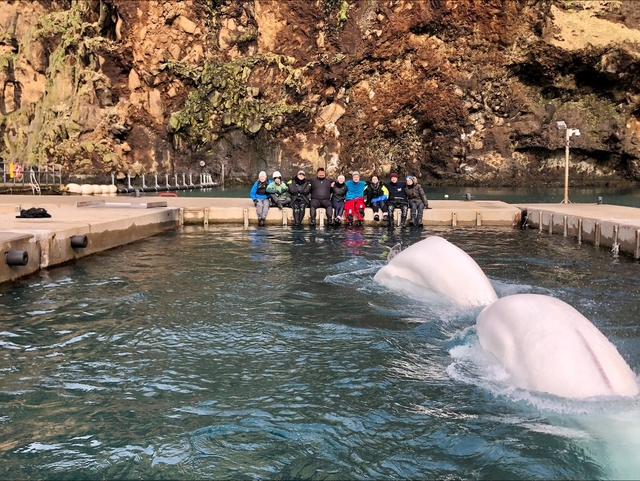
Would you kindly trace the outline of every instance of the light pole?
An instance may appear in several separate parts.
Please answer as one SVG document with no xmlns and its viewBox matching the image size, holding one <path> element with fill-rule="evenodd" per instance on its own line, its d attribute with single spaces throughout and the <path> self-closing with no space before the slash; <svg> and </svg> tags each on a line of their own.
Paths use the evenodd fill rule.
<svg viewBox="0 0 640 481">
<path fill-rule="evenodd" d="M 573 135 L 577 136 L 581 135 L 579 129 L 569 129 L 564 121 L 557 121 L 557 129 L 566 131 L 565 144 L 565 173 L 564 196 L 564 200 L 560 203 L 569 203 L 568 193 L 569 183 L 569 159 L 570 139 Z"/>
</svg>

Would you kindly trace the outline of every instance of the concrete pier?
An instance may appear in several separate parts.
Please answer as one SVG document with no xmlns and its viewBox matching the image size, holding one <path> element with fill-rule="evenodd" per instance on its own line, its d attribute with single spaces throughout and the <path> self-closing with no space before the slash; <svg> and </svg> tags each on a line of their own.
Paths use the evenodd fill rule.
<svg viewBox="0 0 640 481">
<path fill-rule="evenodd" d="M 163 231 L 176 228 L 179 224 L 179 209 L 166 207 L 166 203 L 162 202 L 115 203 L 113 205 L 75 198 L 74 205 L 66 205 L 68 201 L 47 204 L 56 197 L 44 198 L 30 196 L 22 198 L 24 204 L 0 204 L 0 283 L 15 280 L 29 275 L 46 268 L 67 263 L 76 259 L 152 236 Z M 51 218 L 16 218 L 20 211 L 30 207 L 46 208 Z"/>
<path fill-rule="evenodd" d="M 542 232 L 576 238 L 578 242 L 585 242 L 604 247 L 640 258 L 640 208 L 602 204 L 527 204 L 518 206 L 523 212 L 522 220 L 530 227 L 538 229 Z"/>
<path fill-rule="evenodd" d="M 124 196 L 44 196 L 5 195 L 0 198 L 0 283 L 19 279 L 43 269 L 63 264 L 88 255 L 139 240 L 187 224 L 197 224 L 210 227 L 216 224 L 235 224 L 247 227 L 257 225 L 256 211 L 251 200 L 247 198 Z M 549 233 L 576 237 L 579 241 L 616 249 L 640 258 L 640 209 L 608 205 L 582 204 L 540 204 L 512 205 L 497 201 L 430 200 L 430 209 L 424 211 L 423 222 L 425 226 L 493 226 L 516 227 L 524 220 L 529 226 Z M 266 223 L 272 226 L 292 225 L 293 221 L 291 209 L 270 208 Z M 21 211 L 33 207 L 46 208 L 52 218 L 15 218 Z M 372 209 L 365 210 L 365 224 L 384 227 L 383 221 L 374 222 Z M 327 224 L 324 209 L 318 209 L 318 228 Z M 304 222 L 309 223 L 308 210 Z M 396 224 L 400 213 L 396 212 Z"/>
</svg>

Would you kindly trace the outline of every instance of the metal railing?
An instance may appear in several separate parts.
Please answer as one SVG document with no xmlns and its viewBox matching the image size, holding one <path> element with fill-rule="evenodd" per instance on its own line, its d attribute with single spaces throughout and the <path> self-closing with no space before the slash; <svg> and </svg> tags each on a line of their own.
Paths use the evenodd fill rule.
<svg viewBox="0 0 640 481">
<path fill-rule="evenodd" d="M 181 190 L 202 189 L 220 186 L 218 182 L 213 181 L 212 175 L 208 173 L 197 173 L 194 180 L 194 174 L 190 173 L 189 174 L 181 173 L 183 174 L 164 175 L 164 184 L 160 175 L 160 184 L 158 174 L 153 175 L 153 185 L 147 185 L 145 175 L 141 174 L 141 186 L 137 187 L 132 185 L 132 179 L 129 173 L 126 176 L 126 186 L 118 187 L 117 193 L 156 192 Z M 116 185 L 115 174 L 112 173 L 112 185 Z"/>
<path fill-rule="evenodd" d="M 62 164 L 40 164 L 24 166 L 20 163 L 4 162 L 0 162 L 0 175 L 4 184 L 9 184 L 31 186 L 36 185 L 51 185 L 62 184 Z"/>
</svg>

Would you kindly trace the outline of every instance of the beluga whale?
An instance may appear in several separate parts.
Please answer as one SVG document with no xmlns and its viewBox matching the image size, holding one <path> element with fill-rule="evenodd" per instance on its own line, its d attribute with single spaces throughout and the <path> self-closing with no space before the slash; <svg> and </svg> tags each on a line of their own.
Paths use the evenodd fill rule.
<svg viewBox="0 0 640 481">
<path fill-rule="evenodd" d="M 416 243 L 401 251 L 389 260 L 388 264 L 382 267 L 374 276 L 374 280 L 390 288 L 398 287 L 394 279 L 405 280 L 441 295 L 461 306 L 485 306 L 497 300 L 497 295 L 489 280 L 480 267 L 466 252 L 439 236 L 430 236 Z"/>
<path fill-rule="evenodd" d="M 537 294 L 515 294 L 500 299 L 484 308 L 477 317 L 476 324 L 477 333 L 481 346 L 495 356 L 502 364 L 510 376 L 510 381 L 518 387 L 532 391 L 548 393 L 567 398 L 581 399 L 599 396 L 636 396 L 639 390 L 635 374 L 612 343 L 584 316 L 569 304 L 549 296 Z"/>
</svg>

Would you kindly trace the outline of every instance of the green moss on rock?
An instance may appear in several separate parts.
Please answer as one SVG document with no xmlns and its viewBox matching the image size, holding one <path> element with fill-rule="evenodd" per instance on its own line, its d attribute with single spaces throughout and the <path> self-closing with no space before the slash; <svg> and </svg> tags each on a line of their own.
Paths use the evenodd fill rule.
<svg viewBox="0 0 640 481">
<path fill-rule="evenodd" d="M 294 69 L 295 58 L 280 55 L 269 54 L 241 58 L 228 63 L 216 62 L 208 62 L 202 67 L 176 62 L 169 62 L 164 66 L 174 75 L 191 80 L 198 88 L 189 94 L 182 110 L 171 114 L 166 130 L 175 137 L 178 136 L 178 141 L 174 140 L 174 145 L 180 145 L 187 139 L 190 144 L 202 147 L 217 139 L 219 134 L 229 128 L 240 128 L 248 135 L 255 135 L 264 127 L 269 124 L 269 131 L 279 124 L 275 119 L 303 110 L 302 106 L 289 104 L 284 97 L 275 102 L 269 102 L 260 98 L 260 88 L 248 84 L 253 70 L 258 64 L 276 65 L 286 76 L 285 85 L 298 92 L 303 88 L 303 76 L 305 68 Z"/>
</svg>

